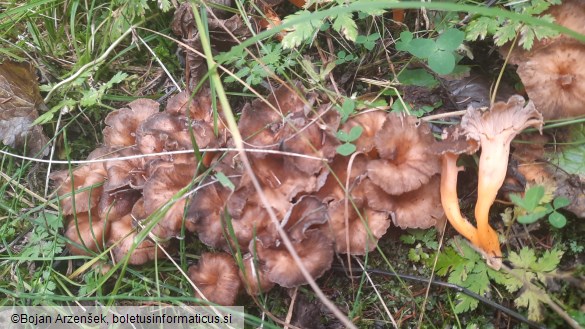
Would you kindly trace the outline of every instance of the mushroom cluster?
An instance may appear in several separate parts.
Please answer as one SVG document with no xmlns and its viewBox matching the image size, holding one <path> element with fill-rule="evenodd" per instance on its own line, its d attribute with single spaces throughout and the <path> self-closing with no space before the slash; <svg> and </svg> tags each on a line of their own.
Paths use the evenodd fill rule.
<svg viewBox="0 0 585 329">
<path fill-rule="evenodd" d="M 146 240 L 133 247 L 137 226 L 149 225 L 145 220 L 162 206 L 169 205 L 161 219 L 153 226 L 152 233 L 163 241 L 179 236 L 183 223 L 183 211 L 186 199 L 178 199 L 173 203 L 169 203 L 172 197 L 191 182 L 195 173 L 195 159 L 192 154 L 175 154 L 166 152 L 192 149 L 194 140 L 200 148 L 218 146 L 225 137 L 225 129 L 220 128 L 218 136 L 214 135 L 213 118 L 209 96 L 203 93 L 194 101 L 187 93 L 180 93 L 169 100 L 165 110 L 159 113 L 159 103 L 144 98 L 129 103 L 127 107 L 112 112 L 105 118 L 104 140 L 103 145 L 91 153 L 87 159 L 96 161 L 74 169 L 55 172 L 51 176 L 57 186 L 62 212 L 66 217 L 66 236 L 69 240 L 68 248 L 74 254 L 86 255 L 102 251 L 110 245 L 114 261 L 121 261 L 127 254 L 129 264 L 142 264 L 154 258 L 158 254 L 154 241 Z"/>
<path fill-rule="evenodd" d="M 445 131 L 443 146 L 435 150 L 442 156 L 441 193 L 442 203 L 448 219 L 455 229 L 464 236 L 481 251 L 488 264 L 495 269 L 500 269 L 502 262 L 502 255 L 497 234 L 489 224 L 489 211 L 506 176 L 508 162 L 510 151 L 510 144 L 516 135 L 526 128 L 531 127 L 542 129 L 543 118 L 530 100 L 527 104 L 522 96 L 514 95 L 506 102 L 496 102 L 486 113 L 470 106 L 462 119 L 460 126 Z M 456 162 L 459 154 L 466 153 L 474 153 L 481 146 L 478 176 L 478 194 L 475 208 L 476 228 L 468 222 L 460 212 L 456 189 L 458 168 Z"/>
<path fill-rule="evenodd" d="M 402 228 L 426 228 L 440 224 L 444 217 L 440 199 L 440 158 L 431 151 L 436 143 L 428 126 L 412 117 L 375 110 L 359 112 L 342 123 L 339 113 L 332 104 L 323 102 L 316 94 L 305 92 L 299 84 L 277 88 L 266 100 L 256 100 L 243 107 L 238 124 L 254 174 L 269 202 L 264 204 L 252 184 L 251 173 L 244 170 L 237 152 L 207 152 L 202 164 L 209 169 L 197 174 L 197 162 L 191 151 L 179 154 L 168 152 L 192 149 L 194 140 L 199 148 L 232 147 L 231 136 L 221 120 L 214 120 L 209 93 L 201 92 L 194 98 L 183 92 L 170 99 L 164 111 L 158 112 L 159 104 L 149 100 L 137 100 L 107 116 L 103 145 L 88 157 L 99 161 L 72 170 L 54 173 L 63 212 L 68 218 L 66 236 L 70 239 L 69 250 L 75 254 L 87 254 L 111 247 L 114 260 L 119 261 L 128 255 L 130 264 L 141 264 L 161 255 L 156 243 L 166 244 L 183 232 L 196 234 L 203 243 L 225 253 L 204 255 L 188 273 L 199 289 L 197 293 L 215 303 L 232 304 L 242 284 L 251 295 L 266 291 L 275 285 L 293 287 L 307 283 L 269 216 L 268 208 L 277 215 L 278 221 L 310 275 L 317 279 L 330 268 L 335 252 L 362 255 L 375 249 L 379 240 L 392 224 Z M 337 154 L 338 134 L 348 133 L 359 126 L 363 134 L 355 141 L 356 152 L 350 157 Z M 156 241 L 147 238 L 134 247 L 137 229 L 149 228 Z M 243 253 L 243 259 L 238 268 L 234 260 L 235 253 Z M 212 292 L 220 287 L 225 288 L 220 295 Z M 225 280 L 237 280 L 226 285 Z"/>
<path fill-rule="evenodd" d="M 585 63 L 582 59 L 585 55 L 585 44 L 565 35 L 560 35 L 555 37 L 536 41 L 534 45 L 530 51 L 526 51 L 516 46 L 510 56 L 510 63 L 518 65 L 517 72 L 523 83 L 529 97 L 546 120 L 573 117 L 585 114 Z M 553 16 L 556 23 L 579 33 L 585 34 L 585 2 L 580 0 L 566 0 L 559 5 L 553 6 L 544 13 Z M 501 53 L 508 54 L 505 47 Z"/>
</svg>

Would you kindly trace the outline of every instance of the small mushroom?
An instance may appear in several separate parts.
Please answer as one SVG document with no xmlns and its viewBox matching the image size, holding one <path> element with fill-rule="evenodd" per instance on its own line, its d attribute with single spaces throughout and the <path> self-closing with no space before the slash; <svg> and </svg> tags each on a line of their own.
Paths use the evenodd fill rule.
<svg viewBox="0 0 585 329">
<path fill-rule="evenodd" d="M 150 215 L 167 203 L 182 189 L 192 181 L 194 173 L 194 166 L 179 164 L 165 163 L 159 165 L 146 183 L 143 190 L 144 202 L 144 207 L 146 214 Z M 158 222 L 152 232 L 160 238 L 169 238 L 177 236 L 181 231 L 183 224 L 183 215 L 186 202 L 186 198 L 180 198 L 172 203 L 165 211 L 164 217 Z M 190 222 L 186 220 L 187 229 L 192 231 L 193 227 L 190 226 Z"/>
<path fill-rule="evenodd" d="M 201 257 L 197 265 L 192 265 L 189 269 L 188 273 L 189 277 L 197 287 L 202 295 L 196 292 L 196 298 L 205 298 L 213 303 L 226 306 L 232 306 L 234 305 L 241 286 L 238 268 L 232 256 L 224 253 L 204 253 Z"/>
<path fill-rule="evenodd" d="M 306 269 L 312 277 L 318 278 L 330 268 L 333 258 L 333 241 L 326 226 L 327 212 L 325 205 L 316 198 L 311 196 L 307 196 L 302 198 L 295 204 L 282 223 L 284 230 L 288 235 L 294 248 Z M 250 241 L 250 249 L 256 252 L 268 279 L 284 287 L 293 287 L 308 283 L 302 274 L 298 265 L 278 237 L 269 234 L 268 238 L 260 234 L 255 241 Z"/>
<path fill-rule="evenodd" d="M 65 236 L 72 241 L 67 243 L 67 247 L 72 254 L 77 255 L 91 255 L 91 252 L 98 252 L 102 250 L 110 231 L 110 222 L 100 220 L 97 215 L 90 216 L 90 212 L 83 212 L 75 215 L 67 216 L 67 222 Z"/>
<path fill-rule="evenodd" d="M 243 285 L 246 290 L 250 295 L 254 296 L 264 292 L 268 291 L 274 287 L 275 283 L 269 280 L 265 270 L 261 268 L 258 264 L 258 260 L 254 259 L 254 255 L 247 253 L 243 258 L 243 269 L 240 269 L 239 275 Z"/>
<path fill-rule="evenodd" d="M 61 198 L 60 202 L 63 214 L 68 215 L 75 213 L 87 212 L 98 204 L 103 190 L 103 184 L 106 179 L 107 173 L 102 162 L 96 162 L 74 169 L 70 177 L 69 171 L 65 170 L 52 173 L 51 178 L 57 185 L 57 193 Z M 109 148 L 99 148 L 90 153 L 87 160 L 97 159 L 102 157 L 109 153 Z"/>
<path fill-rule="evenodd" d="M 533 47 L 528 51 L 519 46 L 514 47 L 510 57 L 510 63 L 518 66 L 517 72 L 521 79 L 529 97 L 546 120 L 579 116 L 585 114 L 584 104 L 585 100 L 585 65 L 582 60 L 585 55 L 585 44 L 566 35 L 561 34 L 550 38 L 545 38 L 541 40 L 535 40 Z M 554 17 L 555 23 L 585 35 L 585 3 L 581 0 L 566 0 L 542 13 Z M 510 45 L 506 45 L 500 50 L 505 57 L 509 50 Z"/>
<path fill-rule="evenodd" d="M 422 124 L 416 127 L 416 118 L 409 116 L 404 116 L 393 114 L 389 114 L 381 129 L 375 135 L 375 145 L 381 159 L 371 160 L 368 164 L 368 176 L 374 184 L 379 185 L 387 194 L 397 195 L 417 189 L 428 182 L 432 176 L 439 173 L 440 165 L 438 157 L 431 152 L 432 146 L 435 142 L 428 125 Z"/>
<path fill-rule="evenodd" d="M 545 120 L 572 117 L 585 114 L 585 68 L 585 63 L 583 59 L 585 55 L 585 44 L 568 43 L 552 46 L 539 51 L 532 55 L 518 66 L 517 72 L 523 83 L 529 97 L 534 103 L 537 109 L 542 112 Z"/>
<path fill-rule="evenodd" d="M 334 236 L 336 253 L 348 253 L 354 255 L 363 255 L 375 249 L 379 240 L 386 232 L 390 224 L 390 211 L 377 211 L 367 206 L 365 200 L 357 198 L 353 198 L 353 202 L 348 201 L 346 213 L 346 200 L 342 200 L 330 203 L 328 212 L 330 219 L 329 224 Z M 358 211 L 354 208 L 357 207 Z"/>
<path fill-rule="evenodd" d="M 126 256 L 130 253 L 128 260 L 128 264 L 135 265 L 141 265 L 155 259 L 164 257 L 164 253 L 158 249 L 156 245 L 153 241 L 145 239 L 134 247 L 137 242 L 135 238 L 137 237 L 136 228 L 132 225 L 133 219 L 132 215 L 128 214 L 119 220 L 112 223 L 110 234 L 107 245 L 112 246 L 112 252 L 114 260 L 117 262 L 123 261 Z"/>
<path fill-rule="evenodd" d="M 480 248 L 486 253 L 488 265 L 496 269 L 501 268 L 501 252 L 497 234 L 489 224 L 488 216 L 490 208 L 495 200 L 499 189 L 503 184 L 506 174 L 511 142 L 514 137 L 524 129 L 531 126 L 541 130 L 543 123 L 543 117 L 535 108 L 531 100 L 525 107 L 525 101 L 522 96 L 516 95 L 510 98 L 507 103 L 497 102 L 487 111 L 483 113 L 479 110 L 470 107 L 462 119 L 461 126 L 465 134 L 470 138 L 480 142 L 481 149 L 478 177 L 478 196 L 475 211 Z"/>
<path fill-rule="evenodd" d="M 135 145 L 135 133 L 140 124 L 148 118 L 159 111 L 159 103 L 148 99 L 138 99 L 128 104 L 128 108 L 120 109 L 110 113 L 105 120 L 106 127 L 103 132 L 105 145 L 113 147 L 123 147 Z"/>
</svg>

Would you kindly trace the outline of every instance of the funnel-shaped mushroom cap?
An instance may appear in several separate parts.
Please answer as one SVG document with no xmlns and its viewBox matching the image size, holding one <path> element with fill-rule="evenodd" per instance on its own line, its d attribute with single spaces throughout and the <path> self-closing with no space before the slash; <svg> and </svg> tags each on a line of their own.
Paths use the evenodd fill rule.
<svg viewBox="0 0 585 329">
<path fill-rule="evenodd" d="M 110 113 L 105 120 L 107 126 L 104 130 L 104 144 L 107 146 L 118 147 L 131 146 L 136 144 L 135 133 L 139 125 L 149 117 L 159 111 L 159 103 L 148 99 L 138 99 L 128 104 L 128 108 L 123 108 Z"/>
<path fill-rule="evenodd" d="M 390 224 L 390 212 L 386 211 L 376 211 L 371 208 L 366 206 L 363 199 L 354 198 L 353 203 L 348 201 L 346 213 L 345 200 L 336 201 L 329 205 L 330 228 L 334 235 L 336 252 L 341 253 L 349 253 L 353 255 L 363 255 L 370 251 L 374 250 L 377 245 L 378 241 L 386 232 Z M 356 211 L 353 204 L 358 208 L 359 214 Z"/>
<path fill-rule="evenodd" d="M 110 223 L 101 220 L 95 215 L 90 217 L 88 211 L 67 217 L 67 223 L 65 236 L 73 242 L 67 243 L 67 248 L 75 255 L 91 255 L 90 251 L 97 252 L 102 250 L 110 231 Z"/>
<path fill-rule="evenodd" d="M 231 193 L 229 189 L 220 185 L 218 181 L 213 181 L 208 179 L 202 185 L 203 187 L 197 189 L 190 200 L 186 215 L 186 219 L 197 233 L 200 240 L 207 245 L 219 249 L 223 249 L 227 247 L 227 243 L 224 235 L 223 222 L 223 218 L 225 214 L 225 208 L 227 200 Z"/>
<path fill-rule="evenodd" d="M 480 109 L 468 108 L 467 112 L 462 119 L 461 126 L 464 132 L 467 136 L 479 142 L 483 151 L 490 144 L 498 142 L 504 142 L 497 144 L 509 148 L 509 144 L 515 136 L 523 130 L 529 127 L 534 127 L 538 129 L 542 129 L 543 121 L 542 115 L 536 110 L 533 102 L 529 101 L 527 104 L 522 96 L 516 95 L 511 97 L 506 103 L 502 102 L 498 102 L 493 105 L 489 111 L 483 112 Z"/>
<path fill-rule="evenodd" d="M 197 121 L 200 121 L 208 123 L 213 123 L 213 109 L 209 89 L 205 88 L 194 95 L 189 94 L 186 90 L 180 93 L 171 97 L 168 101 L 165 111 L 171 114 L 181 116 L 185 116 Z"/>
<path fill-rule="evenodd" d="M 247 253 L 243 258 L 243 272 L 241 268 L 239 274 L 239 275 L 244 287 L 248 293 L 253 296 L 265 292 L 269 291 L 276 284 L 270 281 L 267 277 L 266 271 L 259 266 L 252 255 Z"/>
<path fill-rule="evenodd" d="M 374 210 L 382 212 L 393 212 L 392 218 L 394 225 L 403 229 L 412 228 L 417 228 L 424 229 L 440 225 L 444 220 L 444 213 L 441 205 L 440 192 L 440 179 L 439 175 L 434 175 L 428 183 L 415 190 L 396 196 L 389 195 L 380 188 L 367 179 L 362 180 L 358 187 L 358 191 L 364 195 L 367 200 L 368 206 Z"/>
<path fill-rule="evenodd" d="M 109 221 L 115 221 L 130 213 L 135 203 L 141 196 L 140 192 L 132 189 L 127 189 L 114 192 L 103 191 L 97 208 L 99 218 Z"/>
<path fill-rule="evenodd" d="M 308 283 L 302 274 L 299 267 L 283 244 L 276 245 L 268 247 L 264 247 L 261 241 L 256 241 L 256 251 L 269 280 L 287 288 L 294 287 Z M 313 278 L 318 278 L 330 268 L 333 258 L 333 242 L 329 236 L 321 229 L 311 229 L 304 232 L 303 240 L 297 241 L 292 241 L 293 247 L 297 253 L 306 269 Z M 253 245 L 249 246 L 252 250 Z"/>
<path fill-rule="evenodd" d="M 363 129 L 362 133 L 358 139 L 354 143 L 358 152 L 368 153 L 374 149 L 376 134 L 381 129 L 385 122 L 387 117 L 387 113 L 379 110 L 374 110 L 372 111 L 367 111 L 361 112 L 350 118 L 342 125 L 341 130 L 346 133 L 350 132 L 352 128 L 358 126 Z"/>
<path fill-rule="evenodd" d="M 356 182 L 356 179 L 366 173 L 368 159 L 365 155 L 361 154 L 354 157 L 350 163 L 351 158 L 343 156 L 336 156 L 331 163 L 331 171 L 327 177 L 325 184 L 319 190 L 315 195 L 322 199 L 324 202 L 337 201 L 345 198 L 345 186 L 348 182 L 350 191 Z M 349 175 L 349 183 L 348 180 L 348 173 Z"/>
<path fill-rule="evenodd" d="M 294 113 L 287 119 L 287 124 L 283 130 L 284 139 L 281 149 L 284 151 L 322 158 L 324 160 L 317 160 L 299 157 L 290 157 L 287 161 L 291 163 L 299 170 L 308 174 L 316 174 L 323 170 L 325 162 L 331 160 L 336 154 L 336 148 L 339 144 L 339 140 L 334 135 L 338 128 L 340 120 L 338 112 L 331 110 L 327 112 L 317 113 L 314 119 L 314 115 L 306 116 L 301 112 Z"/>
<path fill-rule="evenodd" d="M 408 116 L 389 114 L 381 129 L 376 133 L 375 140 L 376 149 L 382 159 L 370 161 L 368 165 L 368 175 L 374 184 L 378 185 L 388 194 L 397 195 L 417 189 L 428 182 L 433 175 L 439 173 L 440 169 L 439 158 L 431 152 L 434 140 L 428 125 L 424 124 L 416 127 L 416 118 Z"/>
<path fill-rule="evenodd" d="M 104 185 L 104 190 L 110 192 L 118 189 L 130 187 L 137 189 L 141 189 L 146 181 L 145 164 L 145 158 L 139 157 L 130 159 L 122 160 L 113 159 L 105 163 L 105 167 L 107 171 L 107 180 Z M 116 157 L 125 157 L 136 156 L 142 154 L 134 147 L 117 150 Z"/>
<path fill-rule="evenodd" d="M 186 117 L 177 117 L 165 112 L 154 114 L 139 126 L 136 132 L 136 140 L 138 148 L 143 154 L 157 153 L 167 151 L 191 149 L 193 145 L 191 139 L 190 128 L 191 126 L 198 147 L 203 148 L 207 147 L 215 141 L 215 137 L 212 127 L 205 123 L 194 121 L 190 123 Z"/>
<path fill-rule="evenodd" d="M 204 253 L 201 257 L 197 265 L 194 265 L 189 268 L 189 277 L 201 292 L 203 296 L 199 295 L 196 291 L 196 297 L 201 298 L 205 297 L 211 302 L 221 305 L 228 306 L 233 306 L 240 289 L 241 285 L 238 268 L 232 256 L 224 253 Z"/>
<path fill-rule="evenodd" d="M 103 162 L 94 162 L 72 170 L 72 176 L 70 176 L 68 170 L 53 172 L 50 177 L 55 183 L 57 187 L 57 194 L 62 197 L 61 201 L 62 212 L 67 215 L 75 213 L 87 212 L 98 204 L 103 188 L 103 184 L 106 179 L 107 173 Z M 110 152 L 109 148 L 104 147 L 100 147 L 91 152 L 87 159 L 91 160 L 105 158 Z M 73 203 L 75 203 L 75 212 L 74 207 Z"/>
<path fill-rule="evenodd" d="M 525 101 L 523 97 L 517 95 L 511 97 L 507 103 L 498 102 L 493 105 L 488 112 L 481 113 L 478 109 L 469 108 L 462 119 L 461 125 L 468 137 L 480 141 L 482 152 L 480 158 L 478 176 L 478 196 L 475 211 L 475 215 L 477 223 L 477 234 L 480 246 L 489 265 L 496 269 L 501 268 L 501 253 L 497 233 L 490 227 L 488 219 L 490 207 L 495 200 L 498 191 L 504 181 L 506 174 L 511 140 L 522 130 L 531 126 L 541 129 L 543 122 L 542 115 L 534 108 L 534 104 L 530 102 L 525 106 Z"/>
<path fill-rule="evenodd" d="M 546 119 L 573 117 L 585 114 L 585 66 L 585 44 L 570 43 L 557 45 L 542 50 L 536 53 L 519 65 L 517 72 L 520 77 L 531 100 Z M 582 21 L 581 26 L 585 26 Z"/>
<path fill-rule="evenodd" d="M 307 195 L 302 197 L 297 201 L 286 215 L 281 224 L 287 233 L 293 241 L 301 241 L 304 239 L 304 235 L 307 230 L 312 227 L 316 227 L 326 223 L 328 220 L 327 206 L 316 197 Z"/>
<path fill-rule="evenodd" d="M 292 88 L 288 86 L 282 86 L 274 91 L 267 99 L 268 102 L 258 99 L 243 108 L 241 117 L 238 123 L 238 127 L 246 144 L 251 147 L 270 148 L 272 149 L 277 148 L 283 133 L 282 130 L 287 123 L 286 117 L 290 113 L 309 113 L 311 108 L 310 102 L 306 104 L 297 94 L 294 89 L 300 87 L 297 85 Z M 254 154 L 254 156 L 264 156 L 261 154 Z M 313 96 L 309 95 L 309 101 Z"/>
<path fill-rule="evenodd" d="M 147 214 L 151 214 L 159 208 L 166 204 L 183 188 L 191 182 L 194 174 L 194 170 L 193 166 L 185 165 L 175 165 L 168 163 L 158 167 L 146 183 L 143 190 L 144 200 L 144 208 Z M 174 237 L 180 233 L 183 222 L 183 216 L 186 200 L 185 198 L 180 198 L 167 208 L 164 216 L 155 227 L 152 232 L 160 238 L 167 238 Z M 188 230 L 193 228 L 189 226 L 189 222 L 186 222 Z"/>
<path fill-rule="evenodd" d="M 106 179 L 104 174 L 93 171 L 90 166 L 86 165 L 73 170 L 71 177 L 67 170 L 55 172 L 51 174 L 51 178 L 58 184 L 57 194 L 61 197 L 61 205 L 63 214 L 68 215 L 75 213 L 87 212 L 98 204 L 103 190 L 103 184 Z"/>
<path fill-rule="evenodd" d="M 133 220 L 132 215 L 126 215 L 119 220 L 112 223 L 111 226 L 111 232 L 108 241 L 108 246 L 113 246 L 112 251 L 114 259 L 117 262 L 124 260 L 136 242 L 135 239 L 137 235 L 135 229 L 132 224 Z M 157 250 L 155 243 L 150 240 L 145 239 L 138 245 L 134 249 L 129 257 L 128 264 L 135 265 L 141 265 L 155 259 L 164 257 L 164 253 L 160 250 Z"/>
</svg>

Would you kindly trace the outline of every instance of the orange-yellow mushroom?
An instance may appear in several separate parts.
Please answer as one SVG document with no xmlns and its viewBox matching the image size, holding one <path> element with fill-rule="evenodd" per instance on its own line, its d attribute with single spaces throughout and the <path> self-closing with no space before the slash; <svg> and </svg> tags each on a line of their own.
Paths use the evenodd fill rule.
<svg viewBox="0 0 585 329">
<path fill-rule="evenodd" d="M 478 195 L 475 210 L 479 247 L 486 253 L 488 265 L 496 269 L 501 268 L 501 251 L 497 234 L 489 224 L 488 216 L 490 208 L 495 200 L 499 189 L 502 185 L 506 175 L 511 141 L 519 132 L 530 126 L 541 129 L 543 122 L 543 117 L 535 108 L 531 101 L 525 106 L 525 101 L 522 96 L 517 95 L 510 97 L 507 103 L 497 102 L 486 113 L 470 107 L 462 119 L 461 126 L 467 137 L 479 142 L 482 150 L 479 163 L 478 182 Z"/>
</svg>

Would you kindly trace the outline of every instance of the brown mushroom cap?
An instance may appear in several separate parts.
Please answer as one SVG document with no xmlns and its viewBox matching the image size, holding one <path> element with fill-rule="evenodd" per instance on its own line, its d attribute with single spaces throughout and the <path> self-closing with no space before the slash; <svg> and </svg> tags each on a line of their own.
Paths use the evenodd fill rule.
<svg viewBox="0 0 585 329">
<path fill-rule="evenodd" d="M 159 104 L 153 100 L 145 99 L 138 99 L 128 104 L 128 108 L 120 109 L 110 113 L 105 120 L 106 125 L 109 125 L 103 131 L 105 146 L 122 147 L 136 145 L 135 133 L 139 125 L 148 118 L 159 111 Z"/>
<path fill-rule="evenodd" d="M 542 115 L 536 110 L 534 104 L 530 100 L 527 104 L 521 95 L 516 95 L 511 97 L 506 103 L 502 102 L 498 102 L 493 105 L 489 111 L 484 112 L 470 107 L 462 118 L 461 125 L 464 133 L 470 138 L 480 142 L 482 149 L 487 146 L 486 142 L 494 140 L 497 137 L 509 145 L 512 139 L 521 131 L 531 126 L 541 130 L 543 123 Z"/>
<path fill-rule="evenodd" d="M 529 98 L 533 101 L 536 107 L 543 115 L 546 120 L 550 119 L 572 117 L 585 114 L 585 69 L 585 44 L 570 43 L 547 48 L 537 52 L 519 65 L 517 72 L 522 80 Z"/>
<path fill-rule="evenodd" d="M 252 254 L 246 254 L 243 258 L 243 269 L 240 269 L 239 275 L 245 289 L 251 295 L 257 295 L 261 293 L 269 291 L 276 284 L 269 280 L 267 276 L 266 271 L 262 268 L 256 263 Z"/>
<path fill-rule="evenodd" d="M 210 146 L 215 142 L 215 137 L 213 129 L 210 125 L 203 122 L 195 121 L 190 122 L 186 117 L 177 117 L 165 112 L 161 112 L 151 116 L 144 122 L 140 126 L 136 132 L 136 143 L 141 153 L 145 154 L 158 153 L 166 151 L 170 151 L 191 149 L 193 146 L 191 138 L 191 129 L 198 147 L 203 148 Z"/>
<path fill-rule="evenodd" d="M 196 297 L 201 298 L 205 297 L 211 302 L 221 305 L 229 306 L 233 306 L 240 289 L 241 285 L 238 268 L 232 256 L 224 253 L 204 253 L 201 257 L 197 265 L 192 265 L 189 269 L 188 273 L 189 277 L 201 292 L 203 296 L 199 295 L 196 291 Z"/>
<path fill-rule="evenodd" d="M 73 255 L 92 255 L 90 251 L 95 252 L 102 250 L 110 231 L 110 223 L 99 219 L 96 215 L 90 216 L 89 212 L 83 212 L 75 215 L 67 216 L 67 222 L 65 236 L 73 242 L 67 242 L 67 247 Z"/>
<path fill-rule="evenodd" d="M 132 216 L 129 214 L 112 223 L 110 234 L 108 241 L 108 246 L 113 246 L 112 251 L 114 259 L 117 262 L 122 261 L 130 251 L 136 242 L 135 239 L 137 235 L 132 224 L 133 220 Z M 135 265 L 141 265 L 155 259 L 164 257 L 164 253 L 158 249 L 153 241 L 145 239 L 138 245 L 134 249 L 128 259 L 128 264 Z"/>
<path fill-rule="evenodd" d="M 121 160 L 114 158 L 104 164 L 107 171 L 107 180 L 104 185 L 104 190 L 110 192 L 118 189 L 130 187 L 137 189 L 141 189 L 146 181 L 145 162 L 150 160 L 142 157 L 141 157 L 131 159 Z M 116 157 L 128 157 L 142 154 L 135 147 L 119 149 L 116 153 Z"/>
<path fill-rule="evenodd" d="M 357 187 L 358 193 L 361 193 L 365 198 L 369 207 L 376 211 L 389 212 L 393 213 L 392 220 L 394 225 L 403 229 L 410 228 L 418 228 L 425 229 L 434 226 L 442 227 L 445 217 L 440 198 L 440 175 L 434 175 L 429 182 L 418 189 L 396 196 L 389 195 L 368 179 L 363 179 Z"/>
<path fill-rule="evenodd" d="M 73 214 L 75 209 L 75 213 L 87 212 L 98 204 L 103 190 L 103 184 L 106 179 L 107 173 L 103 162 L 95 162 L 78 167 L 72 171 L 71 177 L 68 170 L 53 172 L 50 177 L 57 186 L 57 194 L 62 198 L 60 201 L 63 214 L 68 215 Z M 88 157 L 88 160 L 99 159 L 110 155 L 110 149 L 105 147 L 100 147 L 91 152 Z"/>
<path fill-rule="evenodd" d="M 363 255 L 375 249 L 379 240 L 386 232 L 390 224 L 390 213 L 387 211 L 376 211 L 366 205 L 364 199 L 354 198 L 353 202 L 358 209 L 360 213 L 359 215 L 350 201 L 348 204 L 347 211 L 347 227 L 346 222 L 345 200 L 336 201 L 329 205 L 330 226 L 334 236 L 336 252 L 341 253 L 349 253 L 353 255 Z M 346 242 L 349 237 L 349 246 Z"/>
<path fill-rule="evenodd" d="M 256 241 L 256 251 L 269 280 L 278 284 L 284 287 L 295 287 L 307 283 L 298 266 L 286 248 L 282 245 L 268 247 L 264 247 L 261 241 Z M 333 258 L 333 242 L 327 233 L 319 229 L 311 229 L 305 231 L 303 240 L 299 241 L 292 241 L 293 246 L 305 267 L 313 278 L 318 278 L 330 268 Z"/>
<path fill-rule="evenodd" d="M 341 156 L 339 155 L 334 158 L 330 166 L 331 171 L 327 177 L 325 184 L 321 187 L 315 195 L 325 202 L 338 201 L 345 198 L 345 186 L 347 182 L 349 173 L 349 189 L 351 190 L 356 183 L 357 178 L 364 175 L 367 167 L 368 159 L 365 155 L 361 154 L 356 156 L 350 164 L 350 157 Z"/>
<path fill-rule="evenodd" d="M 382 159 L 378 160 L 373 160 L 368 163 L 368 175 L 374 184 L 378 185 L 388 194 L 397 195 L 417 189 L 428 182 L 433 175 L 439 173 L 440 169 L 439 158 L 430 151 L 435 142 L 428 125 L 422 124 L 416 127 L 416 118 L 390 114 L 381 129 L 376 133 L 375 144 L 379 154 Z"/>
<path fill-rule="evenodd" d="M 330 111 L 330 113 L 319 113 L 316 118 L 311 117 L 306 117 L 303 112 L 298 112 L 291 115 L 287 121 L 288 124 L 283 129 L 284 140 L 281 147 L 283 151 L 313 156 L 325 159 L 323 160 L 317 160 L 291 156 L 287 161 L 294 165 L 298 170 L 311 175 L 317 174 L 323 170 L 325 162 L 332 159 L 336 154 L 336 147 L 340 144 L 338 140 L 334 135 L 339 125 L 340 118 L 337 112 Z"/>
<path fill-rule="evenodd" d="M 189 117 L 194 120 L 209 123 L 213 123 L 213 111 L 209 88 L 205 88 L 194 95 L 189 94 L 186 90 L 169 98 L 165 111 L 173 115 Z"/>
<path fill-rule="evenodd" d="M 193 194 L 186 213 L 186 221 L 188 221 L 195 232 L 197 232 L 199 239 L 205 244 L 214 248 L 223 249 L 227 247 L 227 243 L 224 234 L 223 220 L 226 203 L 231 191 L 227 188 L 220 185 L 219 182 L 208 179 L 202 185 L 203 187 L 197 189 L 195 193 Z"/>
<path fill-rule="evenodd" d="M 585 34 L 585 26 L 583 22 L 585 19 L 585 3 L 581 0 L 563 0 L 562 4 L 552 6 L 541 15 L 550 15 L 554 17 L 555 23 L 568 28 L 578 33 Z M 534 40 L 534 43 L 531 49 L 527 51 L 522 47 L 518 45 L 513 48 L 509 61 L 511 64 L 520 65 L 536 53 L 544 49 L 548 49 L 569 44 L 575 44 L 580 42 L 564 34 L 560 34 L 553 37 Z M 500 53 L 505 57 L 509 51 L 510 43 L 501 48 Z"/>
<path fill-rule="evenodd" d="M 168 163 L 159 165 L 152 175 L 146 183 L 143 190 L 145 212 L 150 215 L 158 209 L 169 202 L 177 193 L 192 181 L 195 169 L 194 166 Z M 152 232 L 160 238 L 168 238 L 177 236 L 180 232 L 183 224 L 183 215 L 186 202 L 186 198 L 181 198 L 168 207 L 164 215 L 155 227 Z M 186 222 L 188 230 L 194 229 L 189 226 L 189 222 Z"/>
<path fill-rule="evenodd" d="M 376 135 L 382 128 L 387 118 L 387 114 L 385 111 L 377 110 L 373 110 L 367 111 L 360 112 L 350 118 L 342 125 L 341 130 L 347 133 L 349 133 L 353 127 L 360 126 L 363 130 L 361 135 L 354 143 L 358 152 L 369 153 L 374 149 Z"/>
<path fill-rule="evenodd" d="M 103 191 L 97 209 L 99 218 L 109 221 L 115 221 L 130 213 L 135 203 L 141 196 L 140 192 L 132 189 L 127 189 L 122 191 L 112 192 Z"/>
<path fill-rule="evenodd" d="M 273 149 L 277 148 L 283 134 L 282 130 L 288 122 L 287 116 L 292 113 L 301 113 L 306 114 L 310 112 L 313 95 L 309 94 L 307 98 L 310 101 L 306 104 L 293 89 L 301 86 L 297 84 L 292 88 L 288 86 L 282 86 L 274 90 L 272 94 L 268 97 L 266 102 L 259 99 L 255 100 L 250 104 L 246 104 L 242 110 L 242 114 L 238 123 L 238 127 L 246 144 L 254 148 L 269 148 Z M 254 156 L 263 157 L 263 154 L 256 153 Z"/>
<path fill-rule="evenodd" d="M 51 177 L 58 185 L 57 194 L 63 198 L 60 201 L 63 214 L 68 215 L 75 213 L 87 212 L 98 204 L 103 190 L 103 184 L 106 179 L 105 175 L 93 171 L 90 166 L 86 165 L 73 170 L 71 177 L 68 171 L 61 171 L 52 173 Z"/>
</svg>

